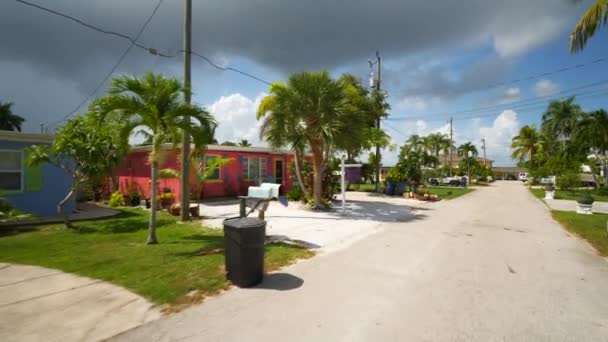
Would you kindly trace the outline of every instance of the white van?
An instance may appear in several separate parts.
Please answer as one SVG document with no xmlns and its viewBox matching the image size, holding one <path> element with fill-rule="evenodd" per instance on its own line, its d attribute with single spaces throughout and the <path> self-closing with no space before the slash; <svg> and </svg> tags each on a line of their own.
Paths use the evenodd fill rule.
<svg viewBox="0 0 608 342">
<path fill-rule="evenodd" d="M 523 182 L 527 181 L 528 178 L 527 173 L 528 172 L 519 172 L 518 180 Z"/>
</svg>

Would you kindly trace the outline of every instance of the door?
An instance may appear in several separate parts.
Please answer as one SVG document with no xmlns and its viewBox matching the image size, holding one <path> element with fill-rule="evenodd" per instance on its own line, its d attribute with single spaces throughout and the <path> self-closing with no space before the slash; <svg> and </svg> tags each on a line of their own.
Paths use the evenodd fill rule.
<svg viewBox="0 0 608 342">
<path fill-rule="evenodd" d="M 280 184 L 284 183 L 283 182 L 283 160 L 277 159 L 276 161 L 275 159 L 274 171 L 275 183 Z"/>
</svg>

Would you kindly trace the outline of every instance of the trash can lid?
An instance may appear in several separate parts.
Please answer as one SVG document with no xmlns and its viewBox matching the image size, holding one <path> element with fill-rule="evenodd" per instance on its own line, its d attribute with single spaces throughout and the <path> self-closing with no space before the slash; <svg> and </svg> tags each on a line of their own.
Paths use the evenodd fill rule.
<svg viewBox="0 0 608 342">
<path fill-rule="evenodd" d="M 228 219 L 224 220 L 224 226 L 225 226 L 238 229 L 265 226 L 266 222 L 265 221 L 258 218 L 252 217 L 243 217 L 245 218 L 240 218 Z"/>
</svg>

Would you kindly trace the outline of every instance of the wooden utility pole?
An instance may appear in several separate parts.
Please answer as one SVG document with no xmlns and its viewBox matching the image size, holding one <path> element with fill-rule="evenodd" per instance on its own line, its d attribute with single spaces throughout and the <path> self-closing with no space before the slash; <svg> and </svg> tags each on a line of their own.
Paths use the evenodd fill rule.
<svg viewBox="0 0 608 342">
<path fill-rule="evenodd" d="M 450 146 L 449 150 L 450 156 L 450 177 L 453 177 L 453 134 L 452 117 L 450 117 L 450 122 L 449 120 L 450 128 Z"/>
<path fill-rule="evenodd" d="M 486 166 L 486 149 L 485 138 L 482 138 L 482 145 L 483 153 L 484 169 Z"/>
<path fill-rule="evenodd" d="M 375 152 L 376 157 L 375 178 L 375 192 L 380 192 L 380 163 L 381 157 L 380 150 L 380 146 L 379 142 L 376 146 L 376 154 Z M 376 51 L 376 58 L 377 58 L 376 62 L 369 61 L 371 68 L 375 63 L 377 66 L 377 80 L 375 84 L 375 90 L 379 93 L 381 89 L 381 59 L 378 51 Z M 376 127 L 379 131 L 381 127 L 381 117 L 383 113 L 376 113 L 378 114 L 376 122 Z"/>
<path fill-rule="evenodd" d="M 181 210 L 180 214 L 182 222 L 190 219 L 189 200 L 190 194 L 189 169 L 190 141 L 190 133 L 189 129 L 183 129 L 182 146 L 181 171 L 181 191 L 180 198 Z M 184 101 L 189 105 L 191 101 L 191 51 L 192 5 L 192 0 L 185 0 L 184 42 L 184 86 L 185 90 L 184 95 Z M 188 115 L 185 119 L 187 123 L 191 120 Z"/>
</svg>

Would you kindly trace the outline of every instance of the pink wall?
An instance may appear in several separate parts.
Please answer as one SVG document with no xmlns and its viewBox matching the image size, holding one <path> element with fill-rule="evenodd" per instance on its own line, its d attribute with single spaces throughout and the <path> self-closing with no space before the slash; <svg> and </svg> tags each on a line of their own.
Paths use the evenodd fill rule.
<svg viewBox="0 0 608 342">
<path fill-rule="evenodd" d="M 278 154 L 259 152 L 250 152 L 215 150 L 209 148 L 205 155 L 215 155 L 225 158 L 233 158 L 232 162 L 220 169 L 220 180 L 208 180 L 203 185 L 203 198 L 222 197 L 235 197 L 241 195 L 246 195 L 248 187 L 256 183 L 244 179 L 242 167 L 243 157 L 253 157 L 262 158 L 266 163 L 266 176 L 276 177 L 275 164 L 277 160 L 283 160 L 283 176 L 282 183 L 285 191 L 289 191 L 292 187 L 291 177 L 288 173 L 288 166 L 294 157 L 290 153 Z M 128 194 L 129 183 L 136 183 L 146 199 L 150 196 L 150 165 L 148 161 L 149 151 L 136 151 L 129 154 L 122 165 L 115 170 L 114 174 L 118 179 L 121 192 Z M 180 170 L 179 156 L 179 149 L 166 150 L 166 154 L 160 168 L 169 168 Z M 180 179 L 159 180 L 159 191 L 162 192 L 164 188 L 170 188 L 178 199 L 180 195 Z M 191 177 L 191 189 L 196 190 L 195 177 Z"/>
</svg>

